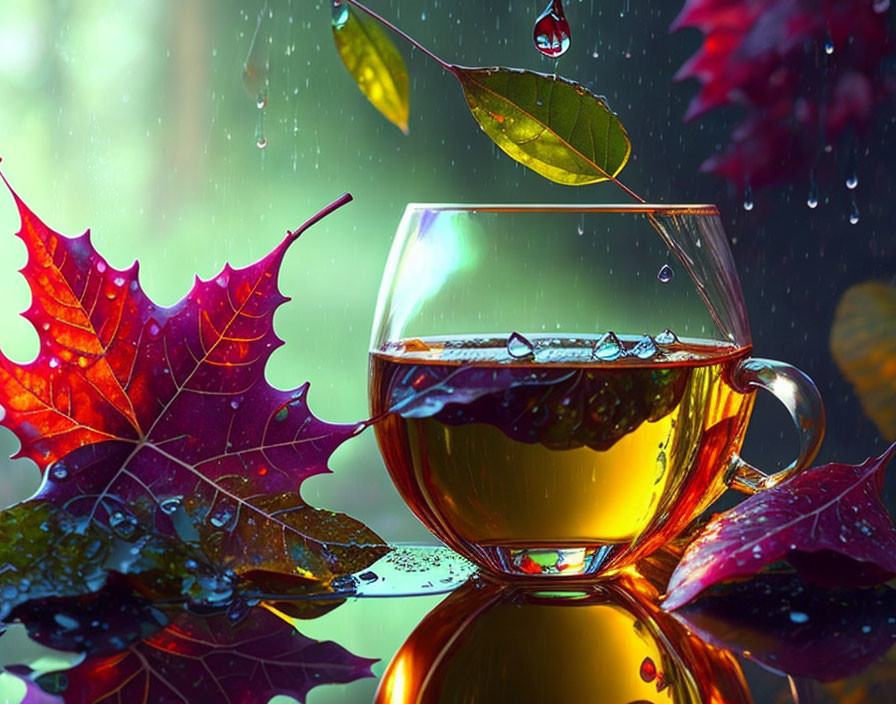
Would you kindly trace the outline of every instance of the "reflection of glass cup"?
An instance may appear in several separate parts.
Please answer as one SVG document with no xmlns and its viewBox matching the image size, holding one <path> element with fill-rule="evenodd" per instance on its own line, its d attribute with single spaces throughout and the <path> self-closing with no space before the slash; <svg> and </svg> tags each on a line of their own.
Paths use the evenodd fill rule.
<svg viewBox="0 0 896 704">
<path fill-rule="evenodd" d="M 480 565 L 504 574 L 569 576 L 605 572 L 630 563 L 669 540 L 731 485 L 751 492 L 773 484 L 810 464 L 822 437 L 825 417 L 818 394 L 810 379 L 788 365 L 750 357 L 752 348 L 740 286 L 716 208 L 709 206 L 410 206 L 403 217 L 386 267 L 373 330 L 370 364 L 370 396 L 376 431 L 382 454 L 397 488 L 417 516 L 443 541 Z M 801 454 L 786 470 L 767 477 L 737 455 L 759 386 L 770 391 L 787 407 L 801 432 Z"/>
<path fill-rule="evenodd" d="M 694 637 L 637 588 L 644 584 L 630 580 L 564 591 L 500 586 L 482 580 L 484 584 L 468 582 L 429 613 L 395 654 L 380 683 L 374 704 L 450 704 L 543 702 L 553 704 L 630 704 L 650 702 L 677 704 L 745 704 L 752 701 L 735 657 Z"/>
</svg>

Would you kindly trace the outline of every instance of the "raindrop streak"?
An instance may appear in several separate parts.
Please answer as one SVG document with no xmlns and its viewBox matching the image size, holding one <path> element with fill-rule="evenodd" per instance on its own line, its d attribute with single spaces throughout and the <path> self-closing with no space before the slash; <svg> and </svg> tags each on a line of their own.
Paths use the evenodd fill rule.
<svg viewBox="0 0 896 704">
<path fill-rule="evenodd" d="M 592 349 L 592 356 L 601 361 L 612 361 L 619 358 L 623 353 L 624 349 L 622 344 L 618 337 L 611 330 L 598 340 L 594 345 Z"/>
<path fill-rule="evenodd" d="M 829 55 L 833 54 L 834 50 L 834 43 L 829 31 L 826 36 L 826 39 L 824 47 L 825 53 Z"/>
<path fill-rule="evenodd" d="M 811 209 L 815 209 L 818 204 L 818 187 L 813 174 L 810 179 L 810 186 L 807 201 L 807 206 Z"/>
<path fill-rule="evenodd" d="M 674 277 L 674 271 L 670 265 L 666 264 L 662 266 L 657 275 L 658 280 L 663 283 L 667 283 L 671 282 Z"/>
<path fill-rule="evenodd" d="M 850 224 L 854 225 L 858 223 L 860 218 L 860 214 L 858 206 L 854 194 L 853 195 L 851 201 L 850 211 L 848 219 Z"/>
<path fill-rule="evenodd" d="M 858 184 L 858 178 L 854 169 L 848 176 L 845 182 L 846 187 L 850 190 L 854 190 Z"/>
<path fill-rule="evenodd" d="M 748 183 L 744 192 L 744 197 L 743 206 L 745 211 L 750 211 L 754 208 L 753 194 L 751 186 Z"/>
<path fill-rule="evenodd" d="M 529 340 L 518 332 L 514 331 L 508 339 L 506 347 L 508 354 L 514 358 L 521 358 L 529 356 L 533 354 L 535 347 Z"/>
<path fill-rule="evenodd" d="M 551 3 L 539 17 L 536 21 L 533 33 L 535 45 L 538 51 L 550 58 L 558 58 L 566 52 L 570 45 L 570 28 L 563 9 L 562 0 L 551 0 Z"/>
<path fill-rule="evenodd" d="M 259 13 L 247 56 L 243 66 L 242 80 L 244 88 L 249 96 L 256 101 L 256 105 L 260 108 L 265 107 L 270 67 L 269 42 L 260 37 L 263 20 L 267 13 L 267 1 Z"/>
</svg>

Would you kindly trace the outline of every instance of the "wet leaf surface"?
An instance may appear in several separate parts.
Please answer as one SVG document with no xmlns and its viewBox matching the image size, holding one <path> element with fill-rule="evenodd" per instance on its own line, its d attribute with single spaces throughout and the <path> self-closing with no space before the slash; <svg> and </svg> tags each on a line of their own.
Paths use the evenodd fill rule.
<svg viewBox="0 0 896 704">
<path fill-rule="evenodd" d="M 302 702 L 313 687 L 330 683 L 346 683 L 372 675 L 370 667 L 374 661 L 353 655 L 333 641 L 318 641 L 305 637 L 281 617 L 261 607 L 249 610 L 237 621 L 227 614 L 204 615 L 182 611 L 173 615 L 170 624 L 112 654 L 92 654 L 73 668 L 33 675 L 43 692 L 58 696 L 65 702 L 125 702 L 138 704 L 173 701 L 237 704 L 265 704 L 275 695 L 288 695 Z M 126 632 L 111 636 L 124 639 L 133 633 L 134 626 L 122 622 Z"/>
<path fill-rule="evenodd" d="M 859 586 L 880 583 L 896 575 L 896 529 L 881 499 L 883 475 L 887 464 L 896 451 L 896 443 L 880 457 L 869 459 L 861 465 L 829 464 L 812 468 L 773 488 L 760 492 L 729 511 L 714 518 L 690 546 L 670 579 L 664 609 L 673 610 L 692 600 L 707 587 L 724 581 L 754 575 L 773 563 L 786 558 L 808 578 L 819 577 L 826 585 Z"/>
<path fill-rule="evenodd" d="M 369 101 L 388 119 L 406 134 L 409 132 L 408 122 L 409 114 L 409 79 L 407 69 L 399 51 L 377 21 L 351 7 L 346 1 L 333 5 L 333 36 L 339 54 L 346 68 Z"/>
<path fill-rule="evenodd" d="M 678 610 L 674 615 L 706 642 L 740 653 L 748 652 L 750 658 L 775 671 L 798 677 L 830 682 L 858 674 L 892 648 L 896 641 L 896 590 L 885 586 L 874 589 L 821 589 L 805 583 L 794 575 L 773 574 L 758 576 L 750 581 L 714 587 L 699 600 Z"/>
<path fill-rule="evenodd" d="M 169 309 L 156 306 L 141 292 L 136 264 L 126 271 L 114 270 L 92 247 L 88 234 L 69 239 L 51 230 L 13 193 L 22 221 L 20 235 L 30 255 L 23 271 L 34 298 L 25 316 L 40 335 L 40 352 L 34 361 L 22 366 L 0 355 L 0 403 L 6 411 L 1 423 L 12 429 L 23 445 L 20 454 L 35 460 L 47 478 L 36 496 L 127 541 L 143 532 L 200 544 L 210 561 L 235 572 L 264 567 L 324 581 L 355 570 L 385 553 L 381 540 L 362 524 L 332 512 L 316 513 L 301 500 L 298 490 L 305 478 L 328 472 L 327 460 L 337 447 L 357 433 L 361 426 L 330 424 L 315 418 L 307 404 L 308 383 L 290 391 L 275 390 L 264 379 L 264 367 L 272 351 L 282 344 L 272 328 L 273 312 L 287 299 L 278 291 L 277 276 L 284 253 L 301 232 L 290 233 L 277 248 L 257 263 L 239 270 L 228 266 L 212 280 L 196 282 L 190 294 Z M 265 536 L 265 550 L 253 549 L 257 535 Z"/>
<path fill-rule="evenodd" d="M 615 179 L 627 162 L 631 151 L 631 145 L 624 127 L 603 99 L 577 84 L 562 78 L 525 70 L 502 68 L 469 68 L 453 66 L 449 69 L 459 78 L 472 114 L 483 130 L 500 148 L 512 158 L 550 180 L 567 185 L 580 185 Z"/>
<path fill-rule="evenodd" d="M 845 292 L 838 303 L 831 331 L 830 343 L 833 356 L 843 375 L 850 381 L 861 401 L 864 411 L 872 419 L 887 442 L 896 440 L 896 287 L 880 282 L 866 282 L 852 287 Z"/>
</svg>

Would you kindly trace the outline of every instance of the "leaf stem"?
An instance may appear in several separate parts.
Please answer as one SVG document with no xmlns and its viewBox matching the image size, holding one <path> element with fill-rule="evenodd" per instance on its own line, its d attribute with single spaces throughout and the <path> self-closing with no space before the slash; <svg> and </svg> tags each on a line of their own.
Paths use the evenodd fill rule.
<svg viewBox="0 0 896 704">
<path fill-rule="evenodd" d="M 633 191 L 616 178 L 612 178 L 612 182 L 622 190 L 628 195 L 638 202 L 642 204 L 646 203 L 645 199 Z"/>
<path fill-rule="evenodd" d="M 453 66 L 436 55 L 395 25 L 357 0 L 340 0 L 357 8 L 370 16 L 397 34 L 413 46 L 436 62 L 444 69 L 453 73 Z"/>
<path fill-rule="evenodd" d="M 289 233 L 289 242 L 292 242 L 312 226 L 321 220 L 325 217 L 353 200 L 351 193 L 345 193 L 337 199 L 332 202 L 307 220 L 294 231 Z"/>
</svg>

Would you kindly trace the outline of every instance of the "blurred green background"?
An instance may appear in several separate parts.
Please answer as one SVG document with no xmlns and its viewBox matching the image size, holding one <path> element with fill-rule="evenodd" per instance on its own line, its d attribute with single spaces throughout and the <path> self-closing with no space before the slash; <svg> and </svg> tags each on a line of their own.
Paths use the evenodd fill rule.
<svg viewBox="0 0 896 704">
<path fill-rule="evenodd" d="M 367 347 L 378 286 L 392 236 L 407 202 L 614 202 L 621 194 L 607 183 L 578 189 L 555 185 L 516 164 L 494 148 L 470 117 L 456 80 L 425 57 L 400 45 L 411 74 L 410 136 L 385 121 L 359 92 L 332 45 L 329 3 L 310 0 L 235 1 L 4 0 L 0 5 L 0 167 L 20 196 L 55 230 L 74 235 L 90 227 L 94 245 L 119 269 L 139 259 L 142 285 L 155 301 L 169 305 L 187 293 L 194 275 L 212 277 L 226 261 L 241 267 L 261 257 L 303 220 L 347 190 L 356 200 L 309 231 L 286 256 L 280 288 L 293 299 L 276 313 L 275 329 L 286 342 L 266 368 L 270 383 L 287 388 L 311 380 L 310 403 L 316 414 L 334 422 L 366 418 Z M 628 186 L 655 202 L 718 202 L 738 263 L 758 354 L 794 363 L 815 378 L 827 404 L 830 426 L 822 458 L 854 462 L 880 451 L 882 442 L 831 360 L 826 341 L 836 301 L 846 287 L 867 278 L 892 278 L 894 262 L 893 140 L 886 135 L 896 119 L 885 115 L 866 137 L 859 166 L 861 222 L 850 227 L 844 189 L 822 194 L 822 205 L 811 211 L 804 205 L 808 180 L 756 193 L 753 211 L 719 179 L 697 173 L 700 162 L 726 141 L 734 112 L 723 110 L 691 124 L 680 121 L 697 85 L 673 83 L 673 74 L 701 43 L 699 32 L 667 33 L 682 3 L 567 2 L 573 47 L 557 64 L 540 56 L 531 45 L 532 25 L 544 2 L 514 1 L 371 0 L 376 8 L 445 59 L 467 65 L 505 65 L 557 72 L 605 95 L 633 138 L 633 157 L 622 176 Z M 333 475 L 314 478 L 303 485 L 303 495 L 312 503 L 349 512 L 392 541 L 432 541 L 399 500 L 381 464 L 371 432 L 345 445 L 332 460 Z M 13 200 L 0 192 L 0 348 L 11 358 L 24 362 L 36 354 L 37 336 L 18 314 L 30 303 L 26 284 L 16 271 L 25 262 Z M 744 455 L 762 467 L 784 464 L 796 450 L 795 436 L 783 410 L 764 400 L 758 403 Z M 390 656 L 364 605 L 351 605 L 308 625 L 307 634 L 337 639 L 356 653 Z M 261 112 L 242 86 L 242 70 L 259 20 L 259 40 L 270 42 L 268 106 Z M 26 461 L 0 461 L 0 503 L 8 504 L 29 495 L 39 483 L 38 471 Z M 433 602 L 421 599 L 420 609 L 395 610 L 393 649 Z M 0 427 L 0 455 L 9 456 L 18 445 L 11 433 Z M 340 688 L 324 688 L 309 701 L 340 701 Z M 266 148 L 256 145 L 262 117 Z"/>
</svg>

